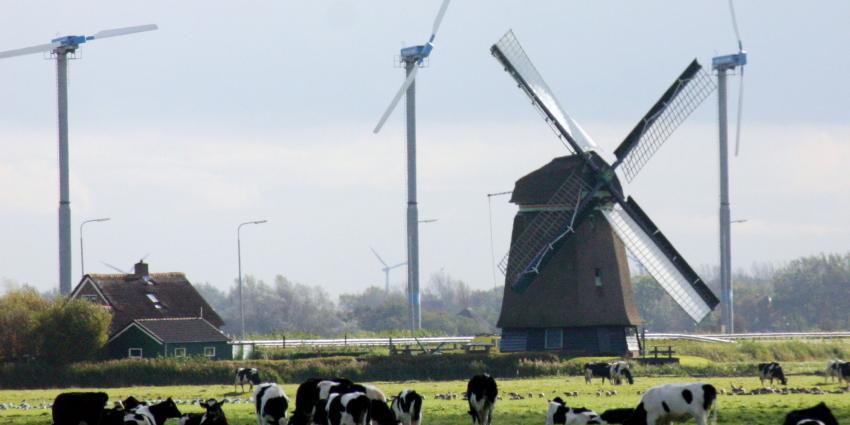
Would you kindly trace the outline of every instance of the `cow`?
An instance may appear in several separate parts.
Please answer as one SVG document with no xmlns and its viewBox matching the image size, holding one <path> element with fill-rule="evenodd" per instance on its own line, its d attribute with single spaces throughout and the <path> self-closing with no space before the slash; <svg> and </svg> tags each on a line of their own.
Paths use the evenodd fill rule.
<svg viewBox="0 0 850 425">
<path fill-rule="evenodd" d="M 370 400 L 370 407 L 369 412 L 371 423 L 371 425 L 398 425 L 400 421 L 393 409 L 384 402 L 377 400 Z"/>
<path fill-rule="evenodd" d="M 205 408 L 205 412 L 201 414 L 197 413 L 190 413 L 180 418 L 177 425 L 227 425 L 227 420 L 221 406 L 227 400 L 218 401 L 214 399 L 208 399 L 200 405 Z"/>
<path fill-rule="evenodd" d="M 180 418 L 182 415 L 173 400 L 170 397 L 164 401 L 153 405 L 141 405 L 131 411 L 125 412 L 124 421 L 124 425 L 163 425 L 168 418 Z"/>
<path fill-rule="evenodd" d="M 404 425 L 420 425 L 422 414 L 422 408 L 423 398 L 413 390 L 405 389 L 394 398 L 391 405 L 397 421 Z"/>
<path fill-rule="evenodd" d="M 773 380 L 778 379 L 782 385 L 787 385 L 787 380 L 783 372 L 781 365 L 775 361 L 770 363 L 762 363 L 758 364 L 759 378 L 763 387 L 764 385 L 764 381 L 769 379 L 772 386 L 773 384 Z"/>
<path fill-rule="evenodd" d="M 602 420 L 606 423 L 611 424 L 624 424 L 632 415 L 635 409 L 633 408 L 616 408 L 604 411 L 600 416 Z"/>
<path fill-rule="evenodd" d="M 100 425 L 123 425 L 124 419 L 126 412 L 124 404 L 120 401 L 116 401 L 112 408 L 107 408 L 103 410 L 100 422 Z"/>
<path fill-rule="evenodd" d="M 584 364 L 585 378 L 585 382 L 590 385 L 593 377 L 600 377 L 602 380 L 603 385 L 606 378 L 610 378 L 610 365 L 605 362 L 592 362 Z"/>
<path fill-rule="evenodd" d="M 370 422 L 370 413 L 372 401 L 368 398 L 365 392 L 350 392 L 346 393 L 336 393 L 330 394 L 325 408 L 327 419 L 327 425 L 368 425 Z"/>
<path fill-rule="evenodd" d="M 575 425 L 602 424 L 604 423 L 598 414 L 591 410 L 583 408 L 572 408 L 566 405 L 561 398 L 557 397 L 549 402 L 549 406 L 546 418 L 546 425 Z"/>
<path fill-rule="evenodd" d="M 629 419 L 625 423 L 625 425 L 653 425 L 675 421 L 684 421 L 692 417 L 696 420 L 697 425 L 707 425 L 710 413 L 714 412 L 714 408 L 717 395 L 716 387 L 706 383 L 684 383 L 682 384 L 669 384 L 653 387 L 644 393 L 640 402 Z"/>
<path fill-rule="evenodd" d="M 490 425 L 498 393 L 496 381 L 487 373 L 473 376 L 468 383 L 466 395 L 470 409 L 468 413 L 472 418 L 472 424 L 486 425 Z"/>
<path fill-rule="evenodd" d="M 838 422 L 824 402 L 822 402 L 810 408 L 792 411 L 787 414 L 783 425 L 838 425 Z"/>
<path fill-rule="evenodd" d="M 103 392 L 69 392 L 59 394 L 54 400 L 52 407 L 52 416 L 54 425 L 77 425 L 81 422 L 94 425 L 99 423 L 109 396 Z"/>
<path fill-rule="evenodd" d="M 840 368 L 843 361 L 838 359 L 830 359 L 827 363 L 824 373 L 825 376 L 828 381 L 833 381 L 837 378 L 840 382 Z"/>
<path fill-rule="evenodd" d="M 123 409 L 127 411 L 130 411 L 135 409 L 139 406 L 146 404 L 132 396 L 128 396 L 122 403 Z"/>
<path fill-rule="evenodd" d="M 235 374 L 234 385 L 234 392 L 238 384 L 242 392 L 244 392 L 244 385 L 247 384 L 249 385 L 249 391 L 253 390 L 253 386 L 260 384 L 261 381 L 258 369 L 256 368 L 238 368 Z"/>
<path fill-rule="evenodd" d="M 264 383 L 255 387 L 254 397 L 255 405 L 255 411 L 259 425 L 287 425 L 288 420 L 286 415 L 289 403 L 289 399 L 285 394 L 282 388 L 275 383 Z"/>
<path fill-rule="evenodd" d="M 630 371 L 629 364 L 624 361 L 617 361 L 610 364 L 609 371 L 609 380 L 616 385 L 621 385 L 623 380 L 626 379 L 631 386 L 635 382 Z"/>
</svg>

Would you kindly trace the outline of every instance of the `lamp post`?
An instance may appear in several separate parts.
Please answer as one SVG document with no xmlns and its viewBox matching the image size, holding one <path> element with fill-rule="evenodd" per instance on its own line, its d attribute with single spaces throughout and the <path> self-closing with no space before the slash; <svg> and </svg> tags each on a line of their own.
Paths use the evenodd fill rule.
<svg viewBox="0 0 850 425">
<path fill-rule="evenodd" d="M 245 337 L 245 329 L 244 306 L 242 292 L 241 252 L 241 234 L 240 234 L 242 226 L 250 224 L 262 224 L 267 222 L 267 220 L 258 220 L 254 221 L 251 221 L 240 223 L 237 228 L 237 239 L 238 261 L 238 266 L 239 280 L 238 291 L 240 312 L 241 330 L 241 335 L 240 339 L 244 341 Z"/>
<path fill-rule="evenodd" d="M 106 217 L 100 218 L 87 220 L 83 221 L 80 225 L 80 245 L 81 267 L 81 276 L 85 276 L 84 259 L 84 248 L 83 229 L 84 225 L 88 223 L 95 222 L 103 222 L 108 221 L 112 218 Z"/>
</svg>

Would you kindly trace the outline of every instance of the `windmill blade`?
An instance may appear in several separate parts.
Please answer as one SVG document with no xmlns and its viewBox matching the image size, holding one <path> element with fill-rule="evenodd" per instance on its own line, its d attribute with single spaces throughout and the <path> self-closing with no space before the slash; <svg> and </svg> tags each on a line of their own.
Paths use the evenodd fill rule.
<svg viewBox="0 0 850 425">
<path fill-rule="evenodd" d="M 574 154 L 597 149 L 596 144 L 576 122 L 561 107 L 548 86 L 527 55 L 510 29 L 496 44 L 491 47 L 491 52 L 504 67 L 507 72 L 515 79 L 519 86 L 532 101 L 533 105 L 541 112 L 547 122 L 552 126 L 559 138 L 566 140 L 565 146 Z"/>
<path fill-rule="evenodd" d="M 142 32 L 157 30 L 158 26 L 154 24 L 146 24 L 148 25 L 143 25 L 119 28 L 113 29 L 103 30 L 98 32 L 92 36 L 86 37 L 86 40 L 92 40 L 125 35 Z"/>
<path fill-rule="evenodd" d="M 388 118 L 395 108 L 404 93 L 414 81 L 419 68 L 418 66 L 413 66 L 412 70 L 409 74 L 380 119 L 373 131 L 373 133 L 378 133 L 381 129 Z"/>
<path fill-rule="evenodd" d="M 53 50 L 61 45 L 61 43 L 55 42 L 33 46 L 17 49 L 0 52 L 0 59 L 5 58 L 18 56 L 30 54 L 48 52 Z"/>
<path fill-rule="evenodd" d="M 533 209 L 534 215 L 523 228 L 522 232 L 516 237 L 511 245 L 505 272 L 507 282 L 515 291 L 522 292 L 529 286 L 553 256 L 574 231 L 574 227 L 579 223 L 583 209 L 587 209 L 585 204 L 581 203 L 582 196 L 589 197 L 581 172 L 575 171 L 569 175 L 546 203 Z"/>
<path fill-rule="evenodd" d="M 380 256 L 371 246 L 370 249 L 376 257 L 384 266 L 385 267 L 389 267 L 387 264 Z"/>
<path fill-rule="evenodd" d="M 619 203 L 608 209 L 603 209 L 603 214 L 614 230 L 630 251 L 665 290 L 694 321 L 699 322 L 717 306 L 720 301 L 706 285 L 631 197 L 625 202 Z"/>
<path fill-rule="evenodd" d="M 403 266 L 407 264 L 407 262 L 402 262 L 387 268 L 390 270 Z"/>
<path fill-rule="evenodd" d="M 617 160 L 613 166 L 623 165 L 622 171 L 630 183 L 641 169 L 682 122 L 717 88 L 711 77 L 695 59 L 685 70 L 664 93 L 661 97 L 645 115 L 618 147 L 615 151 Z"/>
<path fill-rule="evenodd" d="M 432 29 L 432 34 L 430 38 L 429 42 L 433 42 L 435 38 L 437 32 L 445 14 L 451 0 L 444 0 L 442 3 L 434 22 Z"/>
</svg>

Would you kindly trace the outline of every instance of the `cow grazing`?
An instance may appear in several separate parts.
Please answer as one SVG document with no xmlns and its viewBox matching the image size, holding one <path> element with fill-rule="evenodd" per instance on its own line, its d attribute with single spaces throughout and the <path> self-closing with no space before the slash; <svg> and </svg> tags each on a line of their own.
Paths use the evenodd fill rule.
<svg viewBox="0 0 850 425">
<path fill-rule="evenodd" d="M 105 406 L 108 400 L 108 395 L 103 392 L 70 392 L 59 394 L 55 399 L 52 406 L 52 416 L 54 425 L 77 425 L 81 422 L 94 425 L 100 422 Z"/>
<path fill-rule="evenodd" d="M 282 388 L 274 383 L 265 383 L 256 386 L 254 394 L 255 410 L 259 425 L 287 425 L 287 419 L 286 415 L 288 407 L 289 401 Z"/>
<path fill-rule="evenodd" d="M 327 425 L 368 425 L 370 421 L 370 411 L 372 402 L 364 392 L 350 392 L 345 394 L 335 393 L 330 395 L 328 399 L 326 407 Z"/>
<path fill-rule="evenodd" d="M 609 380 L 616 385 L 622 384 L 623 379 L 627 380 L 631 386 L 634 382 L 628 363 L 624 361 L 617 361 L 612 363 L 609 368 Z"/>
<path fill-rule="evenodd" d="M 611 424 L 624 424 L 632 415 L 635 409 L 631 408 L 617 408 L 615 409 L 610 409 L 603 412 L 600 416 L 602 420 L 606 423 Z"/>
<path fill-rule="evenodd" d="M 420 425 L 422 414 L 422 408 L 423 398 L 413 390 L 405 390 L 400 393 L 392 400 L 392 409 L 398 422 L 404 425 Z"/>
<path fill-rule="evenodd" d="M 778 379 L 782 385 L 787 385 L 787 380 L 780 364 L 776 362 L 769 363 L 762 363 L 758 364 L 758 368 L 759 378 L 763 387 L 765 380 L 770 380 L 770 384 L 773 385 L 774 379 Z"/>
<path fill-rule="evenodd" d="M 131 411 L 126 412 L 124 419 L 124 425 L 163 425 L 168 418 L 180 418 L 182 415 L 173 400 L 170 397 L 164 401 L 150 406 L 145 405 L 141 405 Z"/>
<path fill-rule="evenodd" d="M 825 376 L 828 381 L 835 381 L 836 377 L 840 382 L 840 367 L 843 361 L 838 359 L 829 359 L 827 363 L 824 373 Z"/>
<path fill-rule="evenodd" d="M 630 418 L 624 424 L 629 425 L 653 425 L 675 421 L 684 421 L 692 417 L 696 420 L 697 425 L 708 425 L 709 413 L 713 412 L 717 394 L 716 388 L 710 384 L 702 383 L 691 383 L 687 384 L 669 384 L 657 386 L 649 389 L 643 396 L 641 401 Z"/>
<path fill-rule="evenodd" d="M 371 425 L 398 425 L 400 422 L 392 408 L 389 407 L 386 403 L 379 400 L 370 400 L 370 408 L 369 412 L 371 423 Z"/>
<path fill-rule="evenodd" d="M 610 379 L 610 371 L 611 365 L 607 363 L 603 362 L 591 362 L 585 364 L 584 368 L 585 374 L 585 380 L 587 384 L 591 383 L 593 377 L 598 377 L 602 379 L 602 383 L 604 384 L 606 378 Z"/>
<path fill-rule="evenodd" d="M 490 425 L 495 404 L 498 394 L 498 390 L 496 382 L 489 374 L 474 375 L 470 380 L 468 384 L 466 395 L 470 409 L 469 413 L 472 418 L 472 424 L 486 425 Z"/>
<path fill-rule="evenodd" d="M 822 402 L 817 405 L 810 408 L 792 411 L 787 414 L 783 425 L 838 425 L 837 421 L 828 407 Z"/>
<path fill-rule="evenodd" d="M 549 403 L 546 419 L 546 425 L 575 425 L 600 424 L 604 423 L 598 414 L 591 410 L 583 408 L 572 408 L 566 405 L 561 398 L 557 397 Z"/>
<path fill-rule="evenodd" d="M 320 382 L 327 380 L 323 378 L 312 378 L 300 384 L 296 392 L 295 409 L 292 416 L 291 425 L 308 425 L 312 422 L 314 411 L 318 398 L 317 387 Z"/>
<path fill-rule="evenodd" d="M 234 391 L 237 385 L 239 385 L 242 392 L 244 392 L 244 385 L 247 384 L 249 385 L 249 391 L 253 390 L 253 387 L 260 384 L 261 381 L 258 369 L 256 368 L 238 368 L 235 375 L 234 386 Z"/>
</svg>

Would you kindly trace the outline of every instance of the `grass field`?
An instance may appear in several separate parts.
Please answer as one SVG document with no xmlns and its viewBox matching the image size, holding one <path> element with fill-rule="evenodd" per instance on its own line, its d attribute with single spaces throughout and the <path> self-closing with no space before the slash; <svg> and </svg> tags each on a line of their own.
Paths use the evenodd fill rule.
<svg viewBox="0 0 850 425">
<path fill-rule="evenodd" d="M 546 400 L 566 391 L 578 391 L 580 396 L 565 398 L 567 405 L 588 407 L 599 412 L 609 408 L 635 406 L 640 398 L 637 392 L 662 383 L 694 381 L 677 377 L 659 378 L 637 378 L 635 385 L 614 387 L 598 384 L 586 385 L 582 376 L 533 379 L 502 379 L 498 381 L 500 394 L 515 392 L 525 395 L 533 392 L 536 397 L 510 401 L 506 398 L 497 402 L 494 425 L 528 425 L 545 423 Z M 850 393 L 817 395 L 767 395 L 741 396 L 721 395 L 718 402 L 717 424 L 780 424 L 788 410 L 814 405 L 823 400 L 830 406 L 840 423 L 850 423 Z M 461 381 L 421 382 L 381 382 L 376 384 L 388 394 L 395 394 L 405 388 L 412 388 L 426 396 L 423 422 L 427 425 L 465 425 L 470 423 L 465 402 L 460 395 L 465 389 L 466 383 Z M 131 395 L 144 399 L 158 399 L 170 396 L 177 400 L 185 400 L 227 397 L 239 401 L 223 406 L 230 424 L 256 424 L 248 393 L 238 394 L 231 385 L 208 386 L 135 387 L 103 389 L 115 400 Z M 0 390 L 0 403 L 18 404 L 24 401 L 34 406 L 50 402 L 59 393 L 66 390 Z M 50 409 L 36 408 L 29 410 L 9 409 L 0 411 L 0 424 L 51 424 Z M 811 376 L 791 376 L 788 381 L 791 387 L 819 387 L 828 391 L 839 387 L 835 384 L 824 384 L 823 378 Z M 759 387 L 757 378 L 709 378 L 701 380 L 729 390 L 730 384 L 743 385 L 747 390 Z M 459 393 L 457 400 L 435 400 L 434 395 L 449 392 Z M 597 396 L 597 390 L 609 390 L 615 387 L 619 394 L 612 396 Z M 200 412 L 199 407 L 191 405 L 180 405 L 181 412 Z M 297 384 L 288 384 L 283 386 L 290 397 L 294 397 Z M 545 398 L 538 397 L 541 392 L 545 393 Z M 169 425 L 174 425 L 177 421 L 169 421 Z"/>
</svg>

